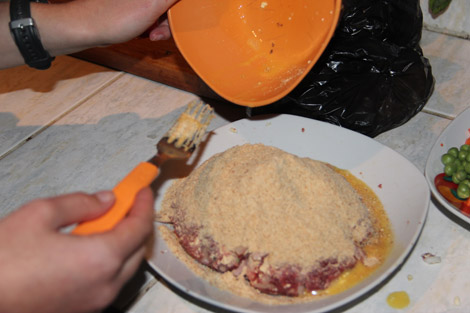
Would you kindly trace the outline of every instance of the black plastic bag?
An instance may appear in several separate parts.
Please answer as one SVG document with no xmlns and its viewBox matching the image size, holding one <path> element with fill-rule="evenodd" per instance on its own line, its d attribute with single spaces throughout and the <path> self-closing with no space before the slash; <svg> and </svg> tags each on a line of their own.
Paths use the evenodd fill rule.
<svg viewBox="0 0 470 313">
<path fill-rule="evenodd" d="M 315 66 L 299 85 L 287 96 L 272 105 L 251 109 L 251 115 L 271 113 L 287 113 L 304 116 L 325 121 L 348 128 L 372 137 L 403 124 L 421 110 L 431 95 L 434 87 L 434 80 L 429 62 L 423 55 L 422 50 L 419 44 L 421 36 L 423 20 L 419 0 L 343 0 L 343 10 L 335 33 L 329 45 Z"/>
</svg>

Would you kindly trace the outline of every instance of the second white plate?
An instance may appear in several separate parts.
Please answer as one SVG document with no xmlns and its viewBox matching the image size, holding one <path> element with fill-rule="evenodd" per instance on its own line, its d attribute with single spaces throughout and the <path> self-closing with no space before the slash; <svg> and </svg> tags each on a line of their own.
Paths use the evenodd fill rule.
<svg viewBox="0 0 470 313">
<path fill-rule="evenodd" d="M 426 178 L 434 196 L 443 206 L 446 210 L 468 224 L 470 224 L 470 216 L 464 214 L 445 199 L 438 191 L 434 183 L 434 180 L 437 175 L 443 172 L 444 167 L 441 161 L 442 155 L 446 153 L 450 148 L 454 147 L 458 148 L 465 143 L 466 139 L 470 137 L 470 107 L 457 116 L 446 128 L 441 134 L 434 144 L 432 148 L 426 163 L 425 172 Z"/>
</svg>

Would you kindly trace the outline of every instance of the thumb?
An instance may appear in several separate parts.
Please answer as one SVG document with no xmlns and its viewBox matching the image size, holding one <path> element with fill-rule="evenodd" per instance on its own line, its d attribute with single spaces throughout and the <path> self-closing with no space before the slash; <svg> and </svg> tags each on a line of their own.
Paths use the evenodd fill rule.
<svg viewBox="0 0 470 313">
<path fill-rule="evenodd" d="M 46 214 L 49 220 L 48 222 L 53 228 L 58 229 L 69 225 L 94 219 L 102 215 L 111 207 L 115 200 L 115 197 L 112 191 L 101 191 L 94 194 L 76 193 L 54 197 L 47 199 L 45 205 L 50 207 L 49 210 L 50 214 Z"/>
</svg>

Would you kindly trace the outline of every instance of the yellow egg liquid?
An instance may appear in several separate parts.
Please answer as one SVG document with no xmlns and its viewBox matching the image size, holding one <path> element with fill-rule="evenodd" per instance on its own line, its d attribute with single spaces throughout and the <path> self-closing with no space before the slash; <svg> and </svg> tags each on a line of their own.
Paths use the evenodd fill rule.
<svg viewBox="0 0 470 313">
<path fill-rule="evenodd" d="M 407 307 L 410 303 L 410 299 L 408 295 L 405 291 L 396 291 L 398 292 L 393 292 L 388 295 L 387 300 L 387 304 L 391 307 L 397 309 L 402 309 Z"/>
<path fill-rule="evenodd" d="M 379 261 L 372 266 L 365 266 L 362 262 L 358 262 L 352 269 L 346 271 L 326 289 L 318 292 L 317 295 L 330 295 L 337 294 L 352 287 L 372 274 L 376 269 L 382 265 L 388 254 L 393 243 L 393 236 L 390 223 L 382 204 L 376 195 L 369 186 L 346 170 L 334 169 L 338 172 L 347 179 L 347 180 L 359 194 L 365 204 L 369 209 L 374 223 L 374 227 L 377 231 L 376 240 L 362 248 L 369 258 L 375 258 Z"/>
</svg>

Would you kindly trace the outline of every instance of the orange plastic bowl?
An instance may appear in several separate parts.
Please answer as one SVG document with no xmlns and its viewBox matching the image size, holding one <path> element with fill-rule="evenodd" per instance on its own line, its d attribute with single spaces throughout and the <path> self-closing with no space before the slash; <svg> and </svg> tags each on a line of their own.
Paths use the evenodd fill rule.
<svg viewBox="0 0 470 313">
<path fill-rule="evenodd" d="M 237 104 L 252 107 L 260 106 L 274 102 L 287 94 L 304 78 L 323 52 L 331 38 L 337 25 L 341 8 L 341 0 L 182 0 L 175 4 L 168 13 L 172 34 L 178 48 L 186 60 L 203 81 L 223 98 Z"/>
</svg>

